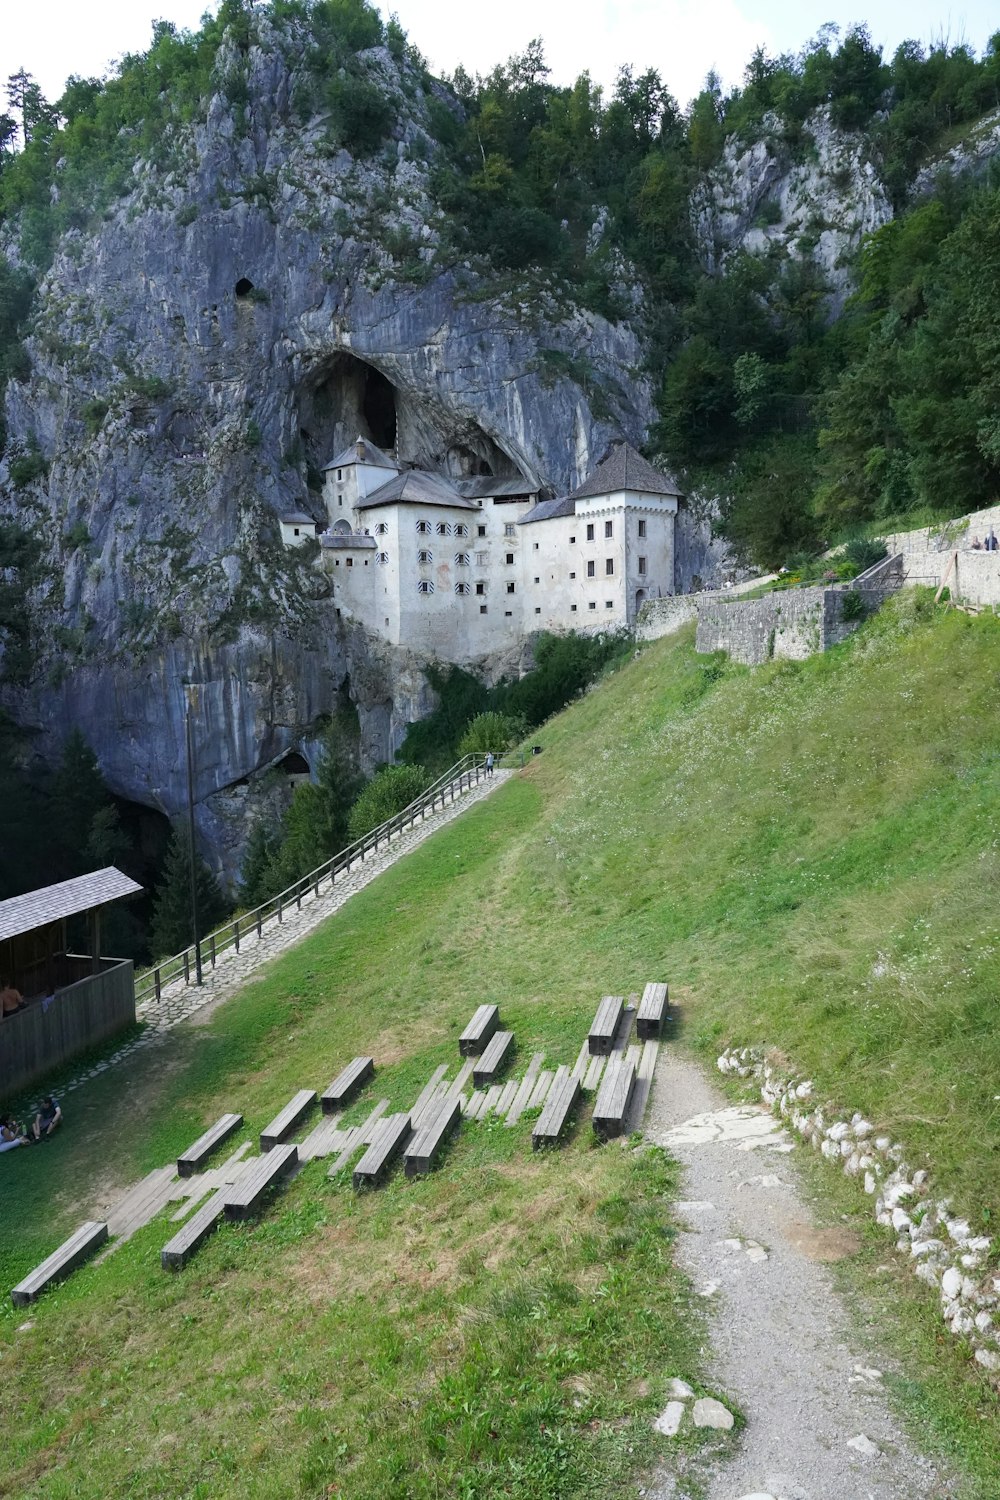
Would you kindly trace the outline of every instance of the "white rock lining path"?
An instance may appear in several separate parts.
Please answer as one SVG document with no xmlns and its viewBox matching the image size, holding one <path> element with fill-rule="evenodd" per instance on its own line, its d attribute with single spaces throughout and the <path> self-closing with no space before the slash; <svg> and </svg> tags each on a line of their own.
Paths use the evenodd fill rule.
<svg viewBox="0 0 1000 1500">
<path fill-rule="evenodd" d="M 909 1257 L 916 1276 L 939 1291 L 942 1316 L 952 1334 L 968 1342 L 977 1363 L 992 1373 L 1000 1372 L 1000 1313 L 1000 1278 L 985 1264 L 993 1242 L 989 1236 L 974 1234 L 968 1220 L 952 1212 L 949 1198 L 935 1198 L 930 1191 L 930 1173 L 925 1169 L 911 1171 L 904 1159 L 904 1147 L 859 1114 L 837 1119 L 832 1112 L 813 1104 L 813 1081 L 783 1076 L 766 1062 L 763 1049 L 727 1049 L 718 1059 L 719 1071 L 758 1081 L 763 1102 L 789 1120 L 802 1138 L 849 1175 L 862 1177 L 865 1191 L 874 1198 L 875 1222 L 896 1234 L 896 1249 Z"/>
<path fill-rule="evenodd" d="M 843 1231 L 818 1229 L 796 1181 L 793 1140 L 777 1117 L 758 1104 L 732 1106 L 695 1063 L 670 1046 L 660 1050 L 645 1134 L 682 1163 L 686 1198 L 677 1205 L 684 1228 L 677 1241 L 677 1256 L 707 1314 L 706 1376 L 719 1401 L 704 1402 L 677 1376 L 667 1383 L 668 1403 L 657 1425 L 667 1439 L 694 1426 L 718 1427 L 714 1448 L 701 1453 L 679 1448 L 670 1468 L 646 1488 L 652 1500 L 809 1500 L 944 1500 L 957 1492 L 916 1449 L 890 1408 L 880 1371 L 859 1344 L 849 1313 L 825 1263 L 852 1252 Z M 745 1417 L 745 1428 L 730 1438 L 724 1416 L 730 1406 Z"/>
<path fill-rule="evenodd" d="M 331 887 L 322 889 L 318 899 L 312 890 L 303 896 L 301 908 L 289 907 L 280 923 L 274 920 L 264 926 L 259 939 L 254 928 L 241 937 L 239 953 L 231 946 L 218 955 L 215 968 L 205 967 L 203 986 L 187 985 L 180 979 L 163 988 L 161 1000 L 151 999 L 137 1007 L 137 1020 L 145 1024 L 144 1032 L 61 1087 L 59 1094 L 67 1094 L 161 1039 L 173 1028 L 209 1006 L 215 1006 L 231 998 L 257 968 L 301 940 L 393 864 L 509 779 L 513 771 L 501 770 L 481 780 L 442 809 L 426 815 L 420 823 L 394 836 L 391 843 L 359 860 Z"/>
</svg>

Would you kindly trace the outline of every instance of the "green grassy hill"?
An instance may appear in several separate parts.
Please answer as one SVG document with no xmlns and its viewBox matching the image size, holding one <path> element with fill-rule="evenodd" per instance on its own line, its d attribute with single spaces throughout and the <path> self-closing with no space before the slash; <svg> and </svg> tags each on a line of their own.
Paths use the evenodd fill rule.
<svg viewBox="0 0 1000 1500">
<path fill-rule="evenodd" d="M 457 1034 L 476 1002 L 499 1001 L 525 1055 L 542 1045 L 556 1062 L 574 1058 L 599 996 L 665 977 L 683 1008 L 683 1037 L 711 1058 L 725 1041 L 770 1043 L 813 1076 L 821 1095 L 870 1113 L 931 1162 L 976 1225 L 996 1214 L 1000 1043 L 995 1022 L 1000 786 L 1000 623 L 937 610 L 907 595 L 826 658 L 747 671 L 694 653 L 688 632 L 650 647 L 540 732 L 544 752 L 524 773 L 397 866 L 211 1018 L 72 1095 L 63 1139 L 1 1159 L 0 1284 L 5 1292 L 110 1185 L 167 1161 L 224 1108 L 241 1108 L 254 1131 L 300 1086 L 322 1086 L 354 1051 L 371 1050 L 383 1064 L 377 1086 L 397 1107 L 410 1102 L 437 1062 L 455 1059 Z M 593 1148 L 585 1119 L 565 1152 L 531 1156 L 528 1126 L 464 1129 L 440 1173 L 359 1199 L 312 1163 L 257 1225 L 223 1227 L 179 1277 L 159 1271 L 163 1221 L 44 1299 L 30 1316 L 0 1312 L 0 1349 L 7 1403 L 0 1491 L 26 1497 L 86 1495 L 612 1496 L 659 1451 L 648 1427 L 671 1374 L 697 1380 L 697 1323 L 670 1260 L 672 1168 L 655 1153 Z M 1000 1463 L 977 1420 L 993 1414 L 982 1385 L 954 1363 L 948 1404 L 921 1391 L 917 1404 L 997 1492 Z M 935 1358 L 931 1318 L 921 1348 Z"/>
</svg>

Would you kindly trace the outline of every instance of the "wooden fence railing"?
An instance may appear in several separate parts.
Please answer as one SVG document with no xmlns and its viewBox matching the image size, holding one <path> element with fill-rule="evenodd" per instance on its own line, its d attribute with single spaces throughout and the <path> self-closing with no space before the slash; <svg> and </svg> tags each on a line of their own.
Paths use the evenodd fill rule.
<svg viewBox="0 0 1000 1500">
<path fill-rule="evenodd" d="M 484 755 L 474 753 L 459 760 L 405 808 L 274 897 L 220 927 L 187 948 L 147 970 L 136 981 L 135 997 L 137 1005 L 162 995 L 162 990 L 180 977 L 189 985 L 205 967 L 214 968 L 220 955 L 231 947 L 239 952 L 241 940 L 254 932 L 259 939 L 265 926 L 275 921 L 281 923 L 290 908 L 301 909 L 302 899 L 311 891 L 318 898 L 322 887 L 332 888 L 337 880 L 404 831 L 480 782 L 487 774 Z M 496 756 L 494 764 L 498 769 L 503 757 Z"/>
</svg>

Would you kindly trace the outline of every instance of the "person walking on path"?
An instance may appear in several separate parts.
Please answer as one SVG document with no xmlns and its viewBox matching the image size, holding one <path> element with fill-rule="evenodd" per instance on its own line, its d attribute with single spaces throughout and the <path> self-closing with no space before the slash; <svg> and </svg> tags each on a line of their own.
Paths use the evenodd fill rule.
<svg viewBox="0 0 1000 1500">
<path fill-rule="evenodd" d="M 489 776 L 493 774 L 494 766 L 494 757 L 492 751 L 491 751 L 486 754 L 485 766 L 486 772 Z"/>
</svg>

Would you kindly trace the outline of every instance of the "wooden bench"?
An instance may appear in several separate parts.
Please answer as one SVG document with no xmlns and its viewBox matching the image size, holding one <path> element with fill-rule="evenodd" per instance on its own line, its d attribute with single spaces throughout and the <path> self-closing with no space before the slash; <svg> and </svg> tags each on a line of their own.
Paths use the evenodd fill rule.
<svg viewBox="0 0 1000 1500">
<path fill-rule="evenodd" d="M 638 1010 L 636 1023 L 638 1040 L 645 1041 L 659 1037 L 668 1012 L 668 988 L 666 984 L 656 983 L 648 983 L 645 987 Z"/>
<path fill-rule="evenodd" d="M 106 1222 L 86 1221 L 58 1248 L 16 1286 L 11 1293 L 13 1305 L 19 1307 L 30 1305 L 50 1286 L 67 1276 L 80 1265 L 101 1245 L 108 1240 L 108 1228 Z"/>
<path fill-rule="evenodd" d="M 354 1169 L 352 1179 L 355 1189 L 366 1185 L 376 1186 L 389 1166 L 400 1156 L 411 1131 L 409 1113 L 398 1113 L 386 1117 L 379 1122 L 370 1145 Z"/>
<path fill-rule="evenodd" d="M 608 1063 L 596 1097 L 593 1114 L 593 1129 L 601 1139 L 606 1140 L 621 1134 L 635 1085 L 635 1064 L 622 1057 L 613 1057 Z"/>
<path fill-rule="evenodd" d="M 581 1081 L 578 1075 L 570 1074 L 567 1069 L 559 1069 L 560 1075 L 554 1080 L 541 1113 L 532 1132 L 532 1146 L 535 1151 L 542 1145 L 557 1142 L 568 1119 L 581 1094 Z"/>
<path fill-rule="evenodd" d="M 246 1168 L 235 1183 L 225 1190 L 222 1207 L 227 1220 L 244 1220 L 253 1214 L 268 1191 L 282 1178 L 288 1175 L 298 1163 L 298 1147 L 294 1144 L 274 1146 L 268 1154 L 248 1163 Z"/>
<path fill-rule="evenodd" d="M 477 1056 L 484 1050 L 499 1026 L 499 1006 L 485 1004 L 480 1006 L 459 1038 L 459 1054 L 464 1057 Z"/>
<path fill-rule="evenodd" d="M 320 1102 L 324 1113 L 329 1114 L 343 1107 L 374 1075 L 374 1058 L 362 1056 L 354 1058 L 330 1084 L 321 1096 Z"/>
<path fill-rule="evenodd" d="M 214 1152 L 223 1143 L 243 1125 L 243 1116 L 239 1114 L 226 1113 L 222 1117 L 177 1159 L 177 1174 L 183 1178 L 190 1177 Z"/>
<path fill-rule="evenodd" d="M 207 1238 L 223 1215 L 224 1201 L 229 1188 L 225 1187 L 211 1195 L 190 1217 L 180 1229 L 161 1250 L 161 1265 L 163 1269 L 177 1270 L 182 1268 Z"/>
<path fill-rule="evenodd" d="M 507 1031 L 498 1031 L 493 1036 L 473 1069 L 473 1084 L 477 1090 L 492 1082 L 503 1069 L 512 1056 L 514 1044 L 514 1033 Z"/>
<path fill-rule="evenodd" d="M 280 1144 L 301 1122 L 316 1103 L 317 1095 L 315 1090 L 300 1090 L 289 1103 L 271 1122 L 260 1135 L 260 1153 L 267 1153 Z"/>
<path fill-rule="evenodd" d="M 461 1118 L 461 1100 L 457 1097 L 444 1100 L 435 1108 L 424 1115 L 420 1125 L 404 1148 L 405 1173 L 407 1177 L 428 1173 L 431 1169 L 434 1158 L 447 1138 L 457 1129 Z"/>
<path fill-rule="evenodd" d="M 607 1055 L 611 1053 L 616 1033 L 622 1018 L 624 1007 L 623 997 L 608 996 L 603 998 L 598 1008 L 588 1036 L 588 1047 L 591 1055 Z"/>
</svg>

